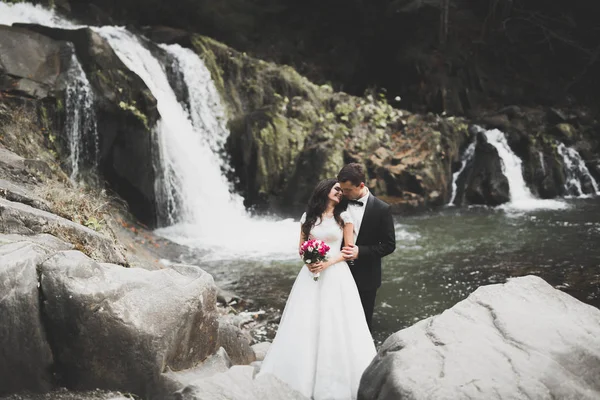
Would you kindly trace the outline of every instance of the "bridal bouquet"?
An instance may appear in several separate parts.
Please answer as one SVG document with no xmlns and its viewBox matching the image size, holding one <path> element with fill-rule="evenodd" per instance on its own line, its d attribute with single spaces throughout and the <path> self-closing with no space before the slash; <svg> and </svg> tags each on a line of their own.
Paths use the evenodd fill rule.
<svg viewBox="0 0 600 400">
<path fill-rule="evenodd" d="M 313 239 L 309 240 L 304 242 L 300 247 L 300 254 L 305 264 L 310 264 L 327 260 L 327 252 L 331 249 L 324 241 Z M 313 279 L 317 281 L 321 273 L 313 274 Z"/>
</svg>

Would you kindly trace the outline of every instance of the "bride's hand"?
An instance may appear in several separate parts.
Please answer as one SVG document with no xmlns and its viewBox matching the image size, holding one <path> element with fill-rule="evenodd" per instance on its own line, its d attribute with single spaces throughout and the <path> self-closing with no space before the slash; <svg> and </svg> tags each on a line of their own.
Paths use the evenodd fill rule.
<svg viewBox="0 0 600 400">
<path fill-rule="evenodd" d="M 328 262 L 319 262 L 312 264 L 309 266 L 309 270 L 313 273 L 319 273 L 321 272 L 330 266 L 332 264 L 327 261 Z"/>
</svg>

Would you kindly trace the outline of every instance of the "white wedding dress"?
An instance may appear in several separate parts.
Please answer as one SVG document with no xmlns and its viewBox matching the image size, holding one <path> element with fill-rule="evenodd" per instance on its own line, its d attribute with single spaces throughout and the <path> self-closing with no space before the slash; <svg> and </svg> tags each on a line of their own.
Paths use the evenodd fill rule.
<svg viewBox="0 0 600 400">
<path fill-rule="evenodd" d="M 313 274 L 304 265 L 295 281 L 287 301 L 276 336 L 262 364 L 259 374 L 273 374 L 307 397 L 317 400 L 344 399 L 356 399 L 358 388 L 362 374 L 376 354 L 374 343 L 368 328 L 356 285 L 346 262 L 339 262 L 322 271 L 318 281 L 313 281 Z M 333 257 L 339 254 L 343 238 L 342 230 L 333 218 L 326 218 L 312 229 L 311 236 L 324 241 L 330 246 L 329 256 Z M 345 223 L 351 222 L 349 212 L 343 212 L 342 217 Z M 300 221 L 304 222 L 305 214 Z"/>
</svg>

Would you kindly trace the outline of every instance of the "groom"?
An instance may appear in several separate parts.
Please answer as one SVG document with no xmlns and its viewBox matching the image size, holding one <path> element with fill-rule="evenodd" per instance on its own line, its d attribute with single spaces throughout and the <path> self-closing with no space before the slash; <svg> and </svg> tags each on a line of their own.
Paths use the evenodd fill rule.
<svg viewBox="0 0 600 400">
<path fill-rule="evenodd" d="M 372 319 L 377 289 L 381 286 L 381 258 L 393 252 L 396 245 L 394 224 L 390 206 L 373 195 L 365 185 L 365 173 L 362 165 L 358 163 L 352 163 L 344 166 L 340 171 L 337 177 L 344 195 L 349 201 L 348 210 L 353 220 L 355 244 L 344 247 L 342 251 L 349 265 L 358 289 L 368 326 L 372 329 Z"/>
</svg>

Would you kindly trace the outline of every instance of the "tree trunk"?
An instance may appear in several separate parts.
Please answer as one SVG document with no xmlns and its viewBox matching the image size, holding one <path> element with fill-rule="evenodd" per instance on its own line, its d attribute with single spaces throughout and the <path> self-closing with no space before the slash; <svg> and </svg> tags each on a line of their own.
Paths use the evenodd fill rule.
<svg viewBox="0 0 600 400">
<path fill-rule="evenodd" d="M 439 35 L 441 45 L 445 45 L 447 40 L 448 30 L 448 20 L 449 6 L 450 0 L 441 0 L 440 21 L 440 37 Z"/>
</svg>

